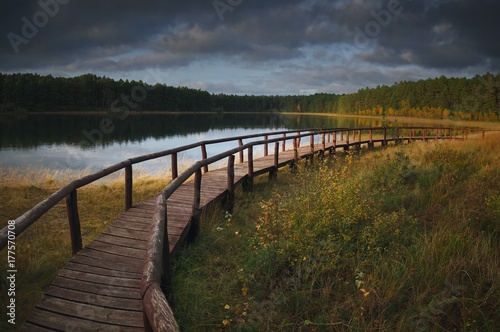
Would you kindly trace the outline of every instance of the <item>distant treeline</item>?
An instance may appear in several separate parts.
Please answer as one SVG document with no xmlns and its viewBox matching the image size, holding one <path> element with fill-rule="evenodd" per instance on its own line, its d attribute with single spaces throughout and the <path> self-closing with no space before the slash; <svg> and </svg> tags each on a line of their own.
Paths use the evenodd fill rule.
<svg viewBox="0 0 500 332">
<path fill-rule="evenodd" d="M 480 120 L 500 120 L 500 75 L 487 74 L 469 79 L 441 77 L 413 82 L 400 82 L 393 85 L 362 89 L 355 93 L 343 95 L 322 93 L 305 96 L 262 96 L 211 94 L 205 91 L 181 87 L 173 87 L 162 84 L 150 85 L 141 81 L 115 80 L 90 74 L 69 78 L 42 76 L 35 74 L 0 74 L 0 113 L 22 112 L 99 111 L 123 112 L 128 111 L 229 112 L 261 112 L 265 111 L 296 112 L 315 112 L 364 115 L 397 115 L 436 118 L 450 118 Z"/>
</svg>

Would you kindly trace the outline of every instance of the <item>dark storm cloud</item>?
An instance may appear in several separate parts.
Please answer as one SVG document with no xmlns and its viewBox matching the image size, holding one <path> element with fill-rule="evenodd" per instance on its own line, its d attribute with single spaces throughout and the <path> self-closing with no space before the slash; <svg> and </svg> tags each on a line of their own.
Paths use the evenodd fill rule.
<svg viewBox="0 0 500 332">
<path fill-rule="evenodd" d="M 157 1 L 114 0 L 100 1 L 55 0 L 25 1 L 5 1 L 0 7 L 0 71 L 23 71 L 54 70 L 66 72 L 121 72 L 155 67 L 166 68 L 181 68 L 200 61 L 240 61 L 242 66 L 252 67 L 272 63 L 286 70 L 285 62 L 302 61 L 307 68 L 307 50 L 314 49 L 314 61 L 331 61 L 325 65 L 332 71 L 328 76 L 320 73 L 306 76 L 312 87 L 316 79 L 321 86 L 336 73 L 343 78 L 348 74 L 335 71 L 333 63 L 346 58 L 351 66 L 343 69 L 360 73 L 355 62 L 376 66 L 361 73 L 359 77 L 385 81 L 393 78 L 393 74 L 384 74 L 379 67 L 414 65 L 427 69 L 464 69 L 478 67 L 494 71 L 499 69 L 500 47 L 496 36 L 499 30 L 497 15 L 500 11 L 500 2 L 492 0 L 426 0 L 422 1 L 398 0 L 275 0 L 216 0 L 220 2 L 233 4 L 231 9 L 222 13 L 214 8 L 214 0 Z M 39 26 L 36 33 L 26 38 L 22 30 L 26 20 L 32 25 L 37 18 Z M 23 42 L 13 46 L 8 33 L 24 38 Z M 339 44 L 348 49 L 337 53 L 335 58 L 331 53 Z M 41 3 L 54 12 L 45 14 L 45 23 Z M 313 74 L 317 67 L 310 67 Z"/>
<path fill-rule="evenodd" d="M 500 3 L 492 0 L 463 0 L 459 1 L 401 1 L 403 9 L 401 15 L 393 17 L 393 21 L 386 27 L 382 29 L 380 35 L 377 39 L 377 48 L 370 53 L 363 53 L 359 56 L 364 60 L 386 65 L 408 63 L 422 66 L 428 68 L 465 68 L 500 58 L 500 49 L 496 35 L 500 28 L 497 15 L 500 11 Z M 498 68 L 490 68 L 498 71 Z"/>
</svg>

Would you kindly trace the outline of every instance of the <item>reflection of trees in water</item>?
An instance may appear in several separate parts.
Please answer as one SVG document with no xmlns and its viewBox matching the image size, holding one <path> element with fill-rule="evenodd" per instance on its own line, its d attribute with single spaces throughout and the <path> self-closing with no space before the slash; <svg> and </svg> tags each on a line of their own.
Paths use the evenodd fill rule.
<svg viewBox="0 0 500 332">
<path fill-rule="evenodd" d="M 84 132 L 95 134 L 96 130 L 100 130 L 101 122 L 105 118 L 109 119 L 106 127 L 113 129 L 102 135 L 102 140 L 98 140 L 98 144 L 106 145 L 113 142 L 127 142 L 131 141 L 140 142 L 149 138 L 161 138 L 201 133 L 211 130 L 238 129 L 262 129 L 263 131 L 271 129 L 292 129 L 342 127 L 351 127 L 360 123 L 354 118 L 349 118 L 303 115 L 289 115 L 276 112 L 274 113 L 228 113 L 206 114 L 178 114 L 156 115 L 129 115 L 123 119 L 112 115 L 58 115 L 0 116 L 0 147 L 34 147 L 45 144 L 57 144 L 61 143 L 85 145 L 91 145 Z M 365 120 L 368 126 L 371 120 Z"/>
</svg>

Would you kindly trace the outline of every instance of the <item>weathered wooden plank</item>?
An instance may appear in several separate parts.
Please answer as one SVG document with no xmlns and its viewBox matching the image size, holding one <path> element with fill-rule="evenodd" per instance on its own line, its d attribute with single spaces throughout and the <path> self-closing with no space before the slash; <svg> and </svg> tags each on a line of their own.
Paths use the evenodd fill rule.
<svg viewBox="0 0 500 332">
<path fill-rule="evenodd" d="M 148 232 L 144 231 L 133 230 L 117 227 L 111 226 L 102 232 L 105 234 L 127 238 L 135 239 L 143 241 L 147 241 L 148 237 Z"/>
<path fill-rule="evenodd" d="M 114 332 L 127 331 L 143 331 L 143 328 L 134 327 L 118 326 L 110 324 L 94 322 L 94 321 L 63 315 L 41 309 L 35 308 L 30 314 L 27 322 L 35 325 L 39 325 L 47 328 L 51 330 L 66 331 L 73 331 L 77 330 L 86 331 L 110 331 Z M 21 330 L 31 331 L 23 327 Z"/>
<path fill-rule="evenodd" d="M 93 259 L 97 259 L 107 261 L 112 263 L 115 262 L 119 264 L 127 264 L 139 270 L 143 264 L 143 261 L 138 259 L 122 256 L 118 256 L 114 254 L 111 254 L 104 252 L 92 249 L 87 247 L 88 248 L 83 249 L 81 255 L 89 257 Z"/>
<path fill-rule="evenodd" d="M 138 223 L 132 222 L 125 220 L 119 219 L 113 223 L 113 226 L 132 230 L 144 231 L 148 231 L 149 227 L 149 225 L 144 223 Z"/>
<path fill-rule="evenodd" d="M 20 331 L 39 332 L 43 332 L 52 331 L 54 330 L 50 329 L 31 324 L 32 323 L 26 323 L 18 330 Z"/>
<path fill-rule="evenodd" d="M 115 285 L 109 285 L 97 284 L 93 282 L 82 280 L 66 278 L 61 276 L 57 276 L 53 281 L 51 285 L 70 290 L 82 291 L 83 292 L 95 294 L 103 294 L 117 298 L 129 299 L 136 300 L 141 300 L 140 293 L 137 287 L 137 291 L 128 287 L 123 287 Z"/>
<path fill-rule="evenodd" d="M 133 258 L 140 260 L 144 259 L 144 250 L 140 250 L 131 248 L 122 247 L 103 242 L 99 241 L 99 239 L 95 239 L 92 243 L 88 245 L 88 249 L 89 248 L 112 254 Z"/>
<path fill-rule="evenodd" d="M 54 286 L 50 286 L 46 292 L 46 295 L 74 302 L 78 302 L 84 304 L 90 304 L 107 308 L 114 308 L 124 310 L 137 311 L 142 313 L 143 308 L 141 299 L 128 299 L 117 297 L 107 294 L 105 290 L 101 290 L 97 293 L 91 293 Z"/>
<path fill-rule="evenodd" d="M 146 245 L 145 241 L 143 241 L 135 239 L 129 239 L 121 237 L 111 235 L 107 234 L 102 234 L 98 237 L 99 241 L 112 244 L 131 248 L 144 250 L 146 246 Z"/>
<path fill-rule="evenodd" d="M 124 272 L 141 273 L 138 267 L 129 264 L 125 264 L 114 261 L 111 261 L 100 258 L 94 258 L 82 255 L 75 255 L 71 260 L 71 262 L 97 267 L 105 268 L 111 271 L 119 271 Z"/>
<path fill-rule="evenodd" d="M 135 291 L 138 289 L 138 285 L 139 281 L 137 279 L 121 278 L 105 276 L 84 272 L 70 270 L 63 268 L 58 275 L 65 278 L 78 280 L 98 283 L 98 284 L 131 288 Z"/>
<path fill-rule="evenodd" d="M 122 278 L 137 279 L 141 279 L 142 276 L 139 271 L 135 272 L 126 272 L 108 269 L 91 265 L 81 264 L 71 261 L 66 264 L 64 268 L 75 271 L 85 272 L 95 274 L 113 277 Z"/>
<path fill-rule="evenodd" d="M 143 327 L 143 316 L 141 312 L 117 309 L 111 309 L 98 306 L 79 303 L 49 296 L 45 296 L 41 302 L 35 307 L 37 308 L 68 316 L 76 317 L 101 323 L 111 324 L 120 326 L 137 327 Z"/>
</svg>

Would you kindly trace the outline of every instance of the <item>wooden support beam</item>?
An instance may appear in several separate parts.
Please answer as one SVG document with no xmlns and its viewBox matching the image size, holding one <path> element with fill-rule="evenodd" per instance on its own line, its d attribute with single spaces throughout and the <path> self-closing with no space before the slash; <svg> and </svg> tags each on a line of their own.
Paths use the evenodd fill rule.
<svg viewBox="0 0 500 332">
<path fill-rule="evenodd" d="M 277 178 L 278 167 L 279 163 L 279 142 L 275 142 L 274 153 L 274 167 L 269 173 L 269 181 L 273 180 Z"/>
<path fill-rule="evenodd" d="M 132 165 L 129 165 L 125 167 L 125 211 L 128 211 L 131 207 L 132 209 L 133 201 L 133 182 Z"/>
<path fill-rule="evenodd" d="M 202 172 L 200 168 L 195 172 L 194 187 L 194 193 L 192 209 L 192 215 L 190 223 L 191 224 L 188 237 L 190 241 L 194 241 L 198 237 L 200 229 L 200 223 L 201 211 L 200 207 L 201 197 L 201 190 Z"/>
<path fill-rule="evenodd" d="M 264 156 L 268 157 L 267 156 L 269 155 L 268 150 L 268 143 L 265 143 L 264 146 Z M 268 141 L 268 135 L 265 135 L 264 137 L 264 141 Z"/>
<path fill-rule="evenodd" d="M 66 203 L 68 219 L 69 224 L 72 247 L 72 254 L 75 255 L 82 249 L 82 241 L 80 221 L 79 216 L 78 209 L 78 205 L 77 190 L 73 190 L 66 198 Z"/>
<path fill-rule="evenodd" d="M 250 146 L 248 149 L 248 175 L 247 182 L 245 190 L 250 191 L 254 190 L 253 189 L 254 167 L 253 150 L 253 146 Z"/>
<path fill-rule="evenodd" d="M 162 282 L 161 287 L 168 300 L 171 305 L 174 301 L 173 292 L 173 288 L 171 267 L 170 256 L 170 250 L 168 234 L 167 204 L 165 200 L 164 208 L 160 208 L 160 217 L 164 218 L 164 222 L 160 223 L 163 227 L 163 235 L 162 260 L 162 264 L 161 268 L 162 272 Z"/>
<path fill-rule="evenodd" d="M 171 164 L 172 180 L 175 180 L 178 176 L 178 157 L 177 153 L 173 153 L 171 156 Z"/>
<path fill-rule="evenodd" d="M 242 149 L 239 153 L 240 164 L 241 163 L 245 162 L 244 161 L 244 154 Z M 239 147 L 242 147 L 243 145 L 243 141 L 242 139 L 238 139 L 238 143 Z"/>
<path fill-rule="evenodd" d="M 231 154 L 228 158 L 227 173 L 227 195 L 225 204 L 225 210 L 226 210 L 232 213 L 234 209 L 235 191 L 235 167 L 234 169 L 235 161 L 235 156 Z"/>
<path fill-rule="evenodd" d="M 350 148 L 350 143 L 349 130 L 347 130 L 346 135 L 346 145 L 344 147 L 344 151 L 348 151 Z"/>
<path fill-rule="evenodd" d="M 321 140 L 322 146 L 321 144 L 321 149 L 319 155 L 320 160 L 324 158 L 326 149 L 326 133 L 322 133 Z"/>
<path fill-rule="evenodd" d="M 201 145 L 202 155 L 202 160 L 206 160 L 208 158 L 206 146 L 207 145 L 203 144 Z M 208 166 L 209 165 L 205 165 L 203 168 L 205 174 L 206 173 L 209 171 Z"/>
</svg>

